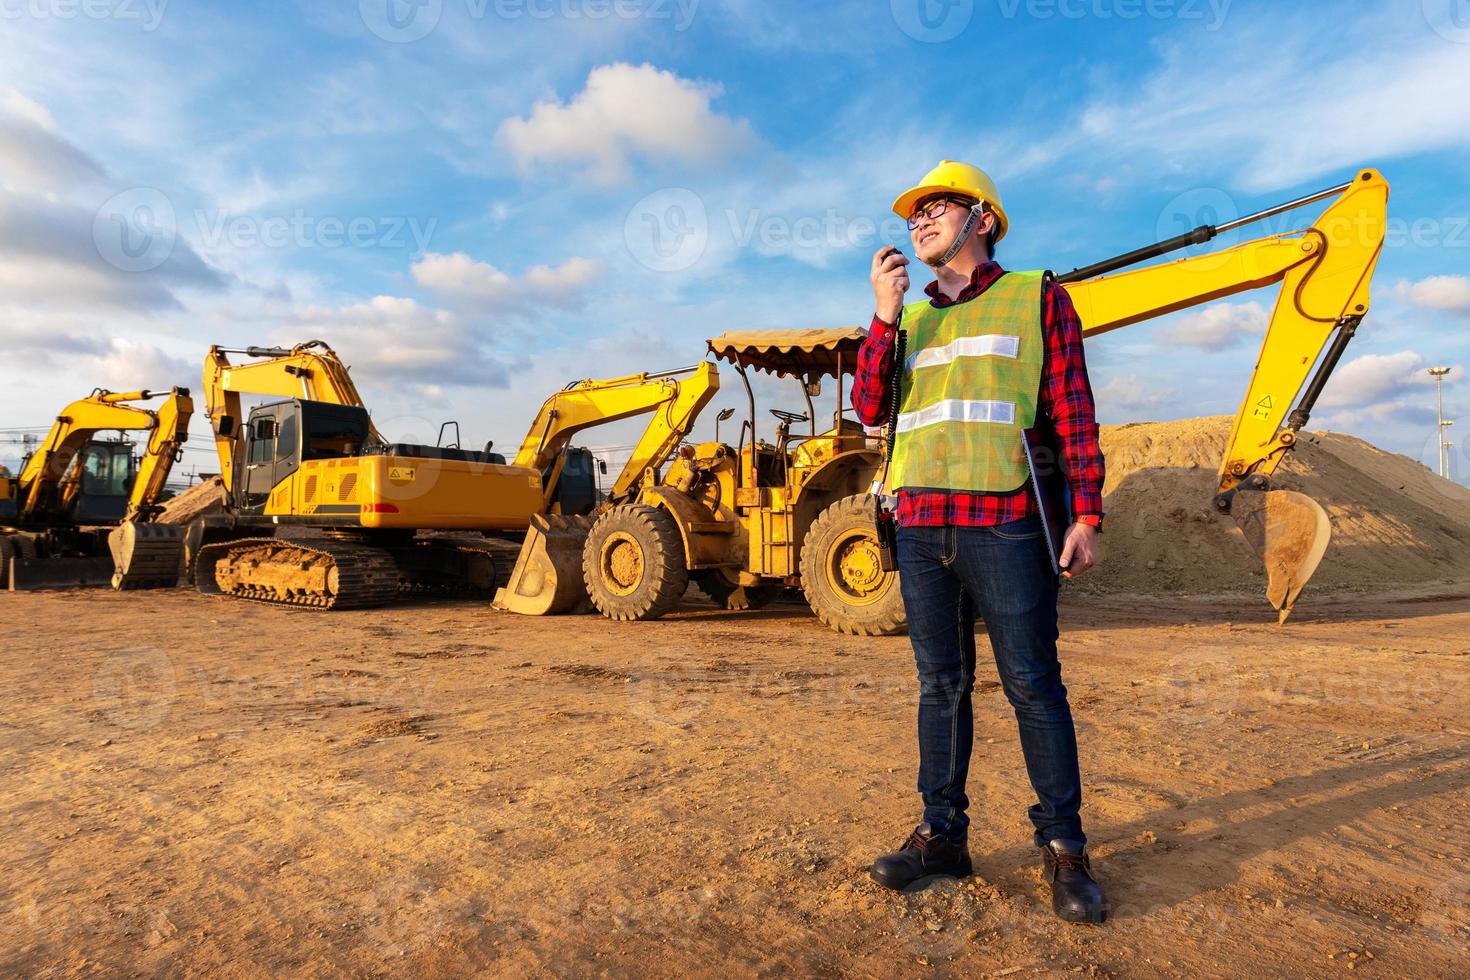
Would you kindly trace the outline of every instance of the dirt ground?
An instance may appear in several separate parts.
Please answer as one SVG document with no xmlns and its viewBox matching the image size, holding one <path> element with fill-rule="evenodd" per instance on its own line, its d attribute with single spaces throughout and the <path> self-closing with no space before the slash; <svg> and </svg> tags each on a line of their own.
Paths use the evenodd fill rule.
<svg viewBox="0 0 1470 980">
<path fill-rule="evenodd" d="M 1406 595 L 1309 595 L 1283 628 L 1263 599 L 1071 595 L 1064 603 L 1063 658 L 1080 732 L 1092 853 L 1117 910 L 1106 926 L 1065 925 L 1050 915 L 1023 811 L 1030 799 L 1012 717 L 989 665 L 981 668 L 972 777 L 974 878 L 895 895 L 866 877 L 871 857 L 900 843 L 916 820 L 913 665 L 907 638 L 854 639 L 829 633 L 797 605 L 731 614 L 694 602 L 657 624 L 616 624 L 591 616 L 525 620 L 469 602 L 426 601 L 357 614 L 283 610 L 186 593 L 57 592 L 0 596 L 3 614 L 0 951 L 3 975 L 574 975 L 943 975 L 1464 976 L 1470 950 L 1470 586 Z"/>
</svg>

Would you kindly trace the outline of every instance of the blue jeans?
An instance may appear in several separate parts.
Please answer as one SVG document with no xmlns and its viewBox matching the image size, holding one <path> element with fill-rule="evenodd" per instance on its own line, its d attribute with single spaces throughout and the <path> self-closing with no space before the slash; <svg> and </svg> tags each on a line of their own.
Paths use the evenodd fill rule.
<svg viewBox="0 0 1470 980">
<path fill-rule="evenodd" d="M 898 568 L 920 687 L 918 726 L 920 757 L 918 787 L 925 804 L 924 818 L 935 832 L 962 839 L 968 830 L 966 783 L 973 740 L 972 694 L 976 662 L 975 623 L 977 612 L 987 628 L 1003 690 L 1017 717 L 1022 753 L 1038 803 L 1029 809 L 1038 846 L 1057 838 L 1085 841 L 1080 821 L 1081 787 L 1075 731 L 1057 654 L 1057 578 L 1053 573 L 1038 516 L 990 527 L 899 527 L 897 537 Z"/>
</svg>

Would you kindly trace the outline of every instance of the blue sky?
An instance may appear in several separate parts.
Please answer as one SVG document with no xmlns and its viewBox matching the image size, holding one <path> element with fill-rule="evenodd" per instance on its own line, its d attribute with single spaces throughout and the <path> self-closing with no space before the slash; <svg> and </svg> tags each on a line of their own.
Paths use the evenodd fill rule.
<svg viewBox="0 0 1470 980">
<path fill-rule="evenodd" d="M 907 239 L 886 205 L 942 157 L 985 166 L 999 182 L 1013 227 L 998 256 L 1007 267 L 1068 269 L 1174 233 L 1213 214 L 1244 213 L 1345 179 L 1363 164 L 1380 167 L 1392 185 L 1389 240 L 1375 278 L 1373 307 L 1312 421 L 1432 463 L 1435 425 L 1427 365 L 1448 364 L 1447 415 L 1470 411 L 1470 180 L 1470 6 L 1462 0 L 1289 4 L 1228 0 L 905 0 L 797 5 L 731 0 L 359 0 L 230 4 L 185 0 L 0 0 L 0 334 L 5 342 L 0 428 L 45 425 L 63 403 L 95 387 L 195 385 L 208 343 L 259 344 L 325 338 L 349 361 L 382 429 L 432 442 L 441 418 L 460 418 L 468 442 L 517 443 L 541 398 L 570 380 L 692 364 L 709 336 L 734 328 L 867 324 L 873 303 L 865 274 L 874 248 Z M 1096 338 L 1088 349 L 1103 422 L 1234 413 L 1274 295 L 1265 290 Z M 1456 440 L 1458 473 L 1470 476 L 1470 419 Z M 211 469 L 201 419 L 187 462 Z M 1307 211 L 1264 230 L 1283 231 L 1311 222 Z M 625 433 L 588 434 L 592 445 L 626 439 Z"/>
</svg>

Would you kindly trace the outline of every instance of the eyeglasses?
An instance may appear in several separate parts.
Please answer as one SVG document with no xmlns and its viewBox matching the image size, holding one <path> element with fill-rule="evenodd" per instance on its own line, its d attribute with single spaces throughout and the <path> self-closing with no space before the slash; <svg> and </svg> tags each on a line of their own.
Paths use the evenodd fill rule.
<svg viewBox="0 0 1470 980">
<path fill-rule="evenodd" d="M 947 198 L 940 198 L 923 207 L 917 208 L 907 220 L 908 230 L 912 231 L 924 220 L 935 220 L 946 212 L 951 205 L 959 207 L 970 207 L 964 202 Z"/>
</svg>

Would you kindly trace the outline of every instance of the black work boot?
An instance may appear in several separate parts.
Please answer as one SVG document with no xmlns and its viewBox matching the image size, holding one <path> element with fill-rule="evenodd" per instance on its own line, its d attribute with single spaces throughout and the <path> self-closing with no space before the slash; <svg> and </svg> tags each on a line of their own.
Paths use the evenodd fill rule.
<svg viewBox="0 0 1470 980">
<path fill-rule="evenodd" d="M 1071 922 L 1101 923 L 1105 921 L 1110 909 L 1102 888 L 1092 876 L 1089 859 L 1081 842 L 1056 838 L 1043 847 L 1044 877 L 1051 885 L 1053 911 L 1062 919 Z"/>
<path fill-rule="evenodd" d="M 892 889 L 901 890 L 922 879 L 934 876 L 966 877 L 972 874 L 973 870 L 966 843 L 934 834 L 928 824 L 924 823 L 918 826 L 898 851 L 877 858 L 870 869 L 870 875 L 879 884 Z"/>
</svg>

